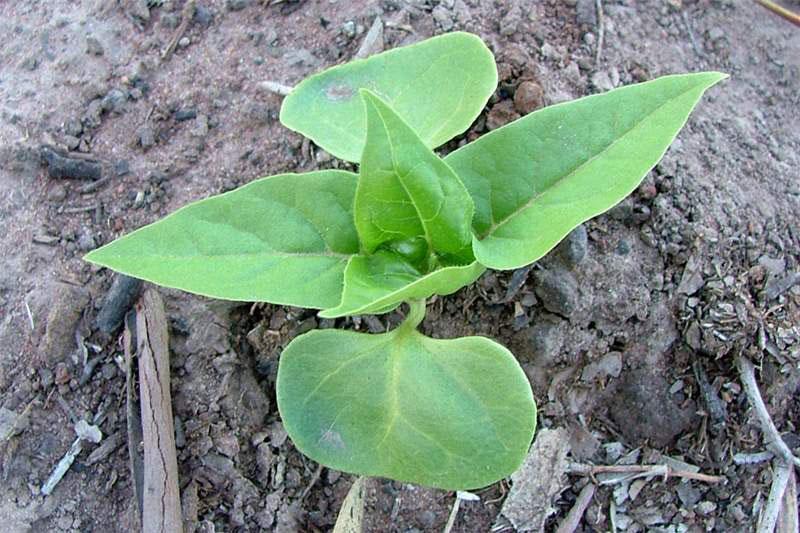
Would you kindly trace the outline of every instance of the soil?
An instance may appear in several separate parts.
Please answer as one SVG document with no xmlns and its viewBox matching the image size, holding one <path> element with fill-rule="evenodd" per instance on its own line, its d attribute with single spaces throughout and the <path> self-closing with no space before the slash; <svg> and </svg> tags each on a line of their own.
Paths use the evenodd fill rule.
<svg viewBox="0 0 800 533">
<path fill-rule="evenodd" d="M 351 59 L 376 15 L 388 23 L 384 33 L 387 49 L 457 28 L 479 34 L 496 54 L 501 81 L 496 95 L 464 138 L 469 140 L 532 109 L 664 74 L 714 69 L 732 76 L 709 92 L 664 158 L 628 200 L 585 225 L 532 269 L 486 273 L 474 286 L 432 302 L 422 328 L 433 336 L 487 335 L 512 348 L 530 378 L 540 410 L 539 427 L 569 429 L 571 460 L 611 465 L 622 458 L 644 463 L 668 456 L 727 479 L 719 485 L 656 479 L 600 487 L 587 511 L 580 531 L 608 531 L 613 520 L 620 531 L 751 531 L 770 487 L 770 464 L 734 465 L 734 453 L 762 451 L 761 435 L 736 374 L 732 357 L 743 353 L 755 360 L 769 410 L 792 448 L 800 445 L 800 236 L 797 212 L 800 208 L 800 31 L 754 3 L 725 0 L 605 0 L 601 34 L 594 0 L 298 1 L 202 0 L 173 53 L 161 57 L 180 24 L 184 1 L 0 2 L 0 223 L 0 403 L 4 416 L 21 415 L 14 437 L 0 444 L 0 520 L 5 531 L 131 531 L 135 510 L 126 444 L 125 379 L 119 329 L 105 336 L 94 322 L 114 274 L 83 263 L 80 255 L 190 202 L 270 174 L 338 166 L 338 162 L 277 122 L 281 98 L 259 87 L 265 79 L 292 85 L 316 70 Z M 330 531 L 353 476 L 325 469 L 303 499 L 318 467 L 295 450 L 283 430 L 274 400 L 274 378 L 281 349 L 301 331 L 335 325 L 303 309 L 232 305 L 163 289 L 170 319 L 173 394 L 184 517 L 195 531 Z M 384 480 L 370 481 L 366 531 L 442 531 L 456 495 Z M 511 482 L 503 481 L 478 493 L 480 501 L 462 503 L 453 531 L 511 530 L 498 515 Z M 91 420 L 100 412 L 105 449 L 89 443 L 49 497 L 38 490 L 75 439 L 74 420 Z M 565 476 L 547 528 L 554 528 L 571 507 L 587 479 Z M 399 315 L 338 320 L 335 326 L 374 331 L 395 324 Z M 91 159 L 53 170 L 59 154 Z M 81 179 L 102 172 L 101 182 Z"/>
</svg>

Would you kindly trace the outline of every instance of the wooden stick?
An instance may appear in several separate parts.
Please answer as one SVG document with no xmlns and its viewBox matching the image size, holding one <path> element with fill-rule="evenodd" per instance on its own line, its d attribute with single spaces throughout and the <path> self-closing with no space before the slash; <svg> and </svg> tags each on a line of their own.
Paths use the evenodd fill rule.
<svg viewBox="0 0 800 533">
<path fill-rule="evenodd" d="M 791 472 L 793 468 L 790 464 L 777 459 L 774 463 L 773 476 L 773 480 L 765 508 L 757 527 L 756 533 L 772 533 L 775 529 L 782 503 L 784 494 L 789 478 Z"/>
<path fill-rule="evenodd" d="M 792 11 L 781 6 L 770 0 L 755 0 L 757 3 L 775 13 L 787 20 L 800 27 L 800 15 Z"/>
<path fill-rule="evenodd" d="M 167 59 L 169 56 L 175 49 L 179 41 L 188 28 L 195 13 L 195 0 L 187 0 L 187 1 L 183 8 L 181 17 L 183 17 L 176 31 L 165 50 L 161 54 L 161 59 Z"/>
<path fill-rule="evenodd" d="M 141 398 L 142 432 L 144 447 L 144 483 L 142 515 L 142 533 L 170 533 L 183 531 L 178 479 L 177 463 L 170 392 L 168 328 L 163 302 L 156 291 L 148 288 L 137 305 L 137 341 Z"/>
<path fill-rule="evenodd" d="M 797 533 L 799 528 L 798 525 L 798 497 L 796 480 L 796 476 L 794 470 L 790 468 L 790 472 L 787 486 L 784 492 L 781 511 L 779 515 L 777 526 L 777 531 L 781 533 Z"/>
<path fill-rule="evenodd" d="M 125 357 L 127 438 L 130 469 L 136 508 L 132 530 L 141 531 L 142 516 L 144 464 L 139 446 L 142 441 L 140 406 L 135 391 L 134 349 L 136 329 L 136 314 L 132 311 L 125 316 L 125 326 L 123 334 L 123 342 Z"/>
<path fill-rule="evenodd" d="M 595 0 L 596 13 L 597 19 L 598 35 L 595 56 L 595 66 L 599 65 L 603 49 L 605 32 L 604 17 L 602 0 Z"/>
<path fill-rule="evenodd" d="M 575 474 L 592 476 L 603 473 L 642 473 L 655 476 L 656 475 L 663 476 L 664 478 L 675 477 L 690 479 L 707 483 L 718 483 L 723 481 L 727 478 L 720 476 L 716 476 L 688 471 L 673 469 L 666 465 L 592 465 L 573 463 L 568 466 L 569 473 Z"/>
<path fill-rule="evenodd" d="M 788 463 L 800 466 L 800 459 L 794 456 L 792 452 L 780 435 L 768 412 L 759 390 L 755 377 L 755 371 L 752 363 L 749 359 L 742 355 L 736 356 L 736 363 L 745 391 L 756 414 L 761 424 L 764 439 L 768 447 L 779 457 Z"/>
<path fill-rule="evenodd" d="M 594 495 L 596 487 L 593 483 L 588 483 L 581 491 L 574 505 L 567 515 L 562 523 L 557 528 L 556 533 L 573 533 L 579 526 L 585 512 Z"/>
</svg>

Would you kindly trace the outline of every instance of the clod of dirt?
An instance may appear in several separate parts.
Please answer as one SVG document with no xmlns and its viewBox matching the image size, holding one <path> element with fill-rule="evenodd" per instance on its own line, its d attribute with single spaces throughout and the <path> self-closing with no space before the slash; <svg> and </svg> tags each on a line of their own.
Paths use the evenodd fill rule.
<svg viewBox="0 0 800 533">
<path fill-rule="evenodd" d="M 89 294 L 84 288 L 62 283 L 56 283 L 52 289 L 48 290 L 49 311 L 47 315 L 44 335 L 39 345 L 39 351 L 49 365 L 54 365 L 68 356 L 77 348 L 75 338 L 75 331 L 81 318 L 83 310 L 89 303 Z"/>
<path fill-rule="evenodd" d="M 527 80 L 520 83 L 514 94 L 514 107 L 519 114 L 525 115 L 543 106 L 544 102 L 544 92 L 541 86 L 533 81 Z"/>
<path fill-rule="evenodd" d="M 678 405 L 669 393 L 669 384 L 663 376 L 650 368 L 638 368 L 626 372 L 610 407 L 610 415 L 624 436 L 635 446 L 647 441 L 652 447 L 661 448 L 670 445 L 677 436 L 690 430 L 695 423 L 694 404 L 684 408 Z"/>
<path fill-rule="evenodd" d="M 526 341 L 521 348 L 523 354 L 528 356 L 535 365 L 547 367 L 559 362 L 562 349 L 567 334 L 567 322 L 558 316 L 545 313 L 537 318 L 534 325 L 526 330 L 523 334 Z"/>
<path fill-rule="evenodd" d="M 47 166 L 48 174 L 51 178 L 63 178 L 99 180 L 102 176 L 102 166 L 98 161 L 87 159 L 71 157 L 65 153 L 56 150 L 50 147 L 44 146 L 41 149 L 41 156 L 43 163 Z"/>
<path fill-rule="evenodd" d="M 121 323 L 126 313 L 132 306 L 139 294 L 142 284 L 141 280 L 120 274 L 117 274 L 104 300 L 101 308 L 95 320 L 95 327 L 102 333 L 109 336 Z"/>
<path fill-rule="evenodd" d="M 515 120 L 521 116 L 514 110 L 514 102 L 507 100 L 498 103 L 493 106 L 486 119 L 486 125 L 489 130 L 493 130 L 501 127 Z"/>
<path fill-rule="evenodd" d="M 534 276 L 536 282 L 535 293 L 541 299 L 544 306 L 550 312 L 569 318 L 578 306 L 579 292 L 577 280 L 571 272 L 555 265 L 553 268 L 537 271 Z"/>
</svg>

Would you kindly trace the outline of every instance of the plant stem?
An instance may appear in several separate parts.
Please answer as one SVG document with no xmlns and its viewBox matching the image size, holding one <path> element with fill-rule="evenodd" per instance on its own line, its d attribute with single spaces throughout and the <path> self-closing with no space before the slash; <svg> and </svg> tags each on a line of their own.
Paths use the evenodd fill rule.
<svg viewBox="0 0 800 533">
<path fill-rule="evenodd" d="M 404 329 L 415 330 L 425 317 L 426 311 L 426 303 L 424 299 L 417 300 L 410 300 L 407 302 L 409 306 L 409 312 L 400 327 Z"/>
</svg>

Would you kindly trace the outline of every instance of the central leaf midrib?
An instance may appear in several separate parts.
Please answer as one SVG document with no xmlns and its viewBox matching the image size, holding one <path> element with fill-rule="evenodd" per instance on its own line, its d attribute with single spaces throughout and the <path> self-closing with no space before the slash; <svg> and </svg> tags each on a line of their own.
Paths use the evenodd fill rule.
<svg viewBox="0 0 800 533">
<path fill-rule="evenodd" d="M 673 101 L 696 89 L 696 87 L 692 86 L 667 100 L 645 115 L 631 127 L 601 150 L 591 157 L 582 162 L 572 170 L 560 177 L 543 191 L 537 194 L 533 194 L 529 200 L 501 220 L 493 223 L 490 227 L 479 236 L 479 240 L 482 240 L 489 236 L 520 213 L 530 208 L 537 200 L 562 183 L 573 176 L 596 159 L 614 148 L 615 145 L 625 139 L 638 128 L 650 117 L 658 112 L 664 107 Z M 494 211 L 490 204 L 490 210 Z"/>
</svg>

